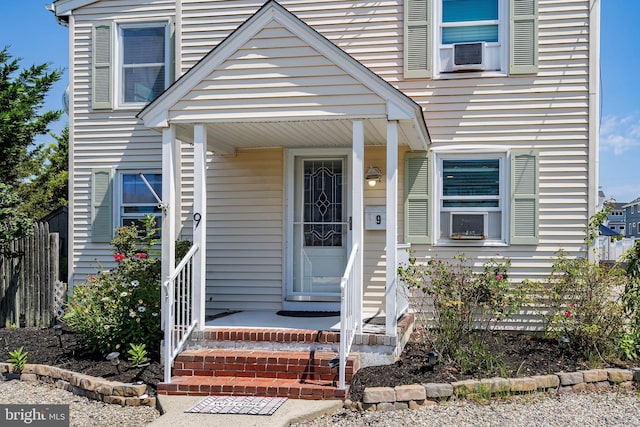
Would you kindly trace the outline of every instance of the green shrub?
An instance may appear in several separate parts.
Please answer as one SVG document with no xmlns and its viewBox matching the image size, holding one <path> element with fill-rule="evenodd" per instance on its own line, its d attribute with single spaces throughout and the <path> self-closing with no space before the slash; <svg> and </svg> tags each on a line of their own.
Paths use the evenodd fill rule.
<svg viewBox="0 0 640 427">
<path fill-rule="evenodd" d="M 151 251 L 158 242 L 155 221 L 151 214 L 143 219 L 144 229 L 139 230 L 135 224 L 116 229 L 116 235 L 111 244 L 114 248 L 114 256 L 117 266 L 111 270 L 100 272 L 90 277 L 86 283 L 76 286 L 70 299 L 64 319 L 71 328 L 80 334 L 84 344 L 89 351 L 97 351 L 104 355 L 112 351 L 125 348 L 131 343 L 144 343 L 147 348 L 158 349 L 162 334 L 160 320 L 160 287 L 160 259 Z"/>
<path fill-rule="evenodd" d="M 571 259 L 564 252 L 560 252 L 553 266 L 551 275 L 545 286 L 543 302 L 548 310 L 546 331 L 548 335 L 559 339 L 565 337 L 569 339 L 569 346 L 586 360 L 609 360 L 617 355 L 629 323 L 622 303 L 623 295 L 628 279 L 623 270 L 617 266 L 601 266 L 582 258 Z"/>
<path fill-rule="evenodd" d="M 451 263 L 434 258 L 420 264 L 411 253 L 408 265 L 398 267 L 399 277 L 412 291 L 411 305 L 417 318 L 418 330 L 429 345 L 448 363 L 453 363 L 465 371 L 470 370 L 484 359 L 485 352 L 483 344 L 492 326 L 498 321 L 509 317 L 520 308 L 526 299 L 526 293 L 523 286 L 508 282 L 509 260 L 502 262 L 491 260 L 484 264 L 481 272 L 474 273 L 468 263 L 468 259 L 462 254 L 456 255 Z M 468 348 L 476 348 L 474 354 L 467 352 Z"/>
<path fill-rule="evenodd" d="M 145 344 L 137 344 L 131 343 L 128 352 L 129 356 L 128 359 L 132 364 L 133 367 L 141 367 L 149 362 L 148 355 Z"/>
</svg>

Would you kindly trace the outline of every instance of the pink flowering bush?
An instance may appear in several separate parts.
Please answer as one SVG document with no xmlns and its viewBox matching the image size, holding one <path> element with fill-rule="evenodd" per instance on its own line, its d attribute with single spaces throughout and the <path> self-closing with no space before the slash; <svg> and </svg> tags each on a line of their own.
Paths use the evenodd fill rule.
<svg viewBox="0 0 640 427">
<path fill-rule="evenodd" d="M 152 250 L 159 242 L 154 217 L 150 215 L 143 219 L 144 229 L 140 230 L 136 225 L 117 228 L 115 238 L 110 242 L 114 249 L 114 259 L 116 266 L 110 270 L 100 272 L 90 276 L 86 283 L 76 286 L 70 299 L 64 319 L 67 324 L 81 335 L 87 350 L 100 352 L 104 355 L 116 350 L 122 352 L 132 344 L 145 344 L 148 349 L 158 349 L 162 335 L 160 320 L 160 260 Z"/>
<path fill-rule="evenodd" d="M 430 259 L 420 264 L 411 253 L 408 265 L 402 265 L 398 268 L 399 278 L 410 288 L 412 297 L 410 301 L 423 337 L 432 350 L 436 351 L 448 363 L 452 363 L 463 371 L 472 370 L 480 364 L 487 361 L 483 346 L 491 328 L 497 322 L 509 317 L 522 306 L 526 298 L 525 284 L 513 283 L 508 281 L 509 260 L 503 261 L 491 260 L 483 264 L 481 272 L 474 272 L 469 263 L 469 259 L 462 254 L 456 255 L 452 261 L 445 261 L 438 259 Z M 477 355 L 472 354 L 477 349 Z"/>
</svg>

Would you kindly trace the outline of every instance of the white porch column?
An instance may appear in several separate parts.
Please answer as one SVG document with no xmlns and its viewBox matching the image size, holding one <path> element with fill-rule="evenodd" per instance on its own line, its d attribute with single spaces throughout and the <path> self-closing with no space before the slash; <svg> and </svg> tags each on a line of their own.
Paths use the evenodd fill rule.
<svg viewBox="0 0 640 427">
<path fill-rule="evenodd" d="M 194 125 L 194 190 L 193 213 L 194 217 L 193 242 L 199 246 L 199 251 L 195 254 L 193 264 L 194 294 L 193 316 L 197 322 L 197 330 L 204 330 L 205 316 L 206 276 L 206 245 L 207 215 L 206 208 L 207 204 L 206 193 L 206 169 L 207 135 L 205 125 L 201 124 Z"/>
<path fill-rule="evenodd" d="M 352 238 L 352 244 L 358 244 L 359 249 L 355 265 L 359 268 L 355 272 L 355 280 L 357 288 L 356 293 L 359 299 L 356 313 L 355 314 L 357 325 L 356 332 L 360 333 L 362 328 L 363 286 L 363 258 L 364 246 L 363 237 L 364 233 L 363 226 L 364 215 L 363 200 L 364 172 L 364 126 L 361 120 L 353 121 L 352 148 Z"/>
<path fill-rule="evenodd" d="M 398 181 L 397 177 L 398 161 L 398 121 L 387 121 L 387 132 L 386 151 L 387 155 L 386 166 L 386 222 L 387 226 L 386 233 L 386 306 L 385 310 L 386 316 L 386 330 L 385 334 L 391 336 L 396 336 L 397 332 L 397 307 L 396 303 L 397 285 L 397 229 Z"/>
<path fill-rule="evenodd" d="M 178 163 L 175 161 L 176 149 L 175 129 L 171 126 L 162 130 L 162 200 L 165 206 L 163 210 L 163 218 L 161 238 L 161 279 L 163 283 L 167 280 L 174 271 L 175 267 L 175 247 L 174 243 L 176 235 L 176 219 L 179 214 L 176 210 L 176 168 Z M 161 299 L 163 306 L 161 321 L 164 329 L 167 321 L 167 312 L 165 312 L 166 290 L 163 285 L 161 288 Z"/>
</svg>

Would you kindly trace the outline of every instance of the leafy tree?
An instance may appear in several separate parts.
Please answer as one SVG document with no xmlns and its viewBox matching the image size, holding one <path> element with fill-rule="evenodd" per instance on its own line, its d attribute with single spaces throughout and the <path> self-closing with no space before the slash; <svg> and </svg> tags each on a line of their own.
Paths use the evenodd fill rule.
<svg viewBox="0 0 640 427">
<path fill-rule="evenodd" d="M 45 97 L 55 82 L 59 80 L 62 74 L 62 70 L 49 71 L 49 64 L 34 65 L 28 68 L 20 69 L 19 59 L 14 59 L 6 47 L 0 51 L 0 183 L 12 186 L 17 185 L 20 181 L 34 172 L 34 161 L 40 154 L 40 149 L 34 147 L 34 138 L 38 135 L 48 133 L 48 125 L 61 117 L 62 111 L 49 111 L 40 113 Z"/>
<path fill-rule="evenodd" d="M 51 212 L 67 204 L 68 196 L 68 143 L 69 129 L 65 126 L 60 135 L 50 134 L 56 141 L 43 148 L 34 159 L 33 163 L 37 169 L 32 179 L 22 184 L 20 190 L 23 202 L 19 210 L 35 219 L 42 218 Z"/>
<path fill-rule="evenodd" d="M 33 230 L 33 221 L 27 216 L 22 214 L 16 213 L 17 208 L 20 202 L 20 198 L 14 190 L 6 184 L 0 183 L 0 255 L 15 256 L 16 254 L 10 250 L 10 241 L 18 239 L 30 235 Z"/>
</svg>

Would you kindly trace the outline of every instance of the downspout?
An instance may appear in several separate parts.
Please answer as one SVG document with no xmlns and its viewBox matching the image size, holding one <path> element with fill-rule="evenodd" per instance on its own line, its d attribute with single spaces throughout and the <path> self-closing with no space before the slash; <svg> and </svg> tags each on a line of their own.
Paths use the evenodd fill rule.
<svg viewBox="0 0 640 427">
<path fill-rule="evenodd" d="M 590 0 L 589 27 L 589 102 L 588 106 L 589 110 L 588 117 L 589 122 L 588 155 L 589 172 L 588 173 L 588 219 L 596 213 L 598 200 L 599 178 L 599 142 L 600 120 L 600 0 Z M 594 262 L 596 253 L 592 248 L 587 248 L 589 261 Z"/>
</svg>

